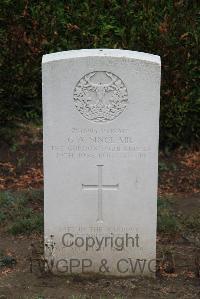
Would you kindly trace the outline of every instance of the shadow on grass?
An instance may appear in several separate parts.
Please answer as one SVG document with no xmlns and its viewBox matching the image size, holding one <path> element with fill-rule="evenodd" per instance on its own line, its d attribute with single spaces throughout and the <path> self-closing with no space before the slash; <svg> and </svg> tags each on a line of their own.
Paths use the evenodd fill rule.
<svg viewBox="0 0 200 299">
<path fill-rule="evenodd" d="M 173 205 L 173 200 L 174 199 L 170 198 L 163 197 L 158 199 L 157 225 L 159 234 L 160 233 L 169 234 L 175 234 L 179 233 L 188 232 L 199 233 L 200 231 L 200 210 L 198 209 L 192 214 L 188 216 L 185 215 L 179 211 L 176 210 Z"/>
<path fill-rule="evenodd" d="M 0 192 L 0 227 L 4 229 L 4 231 L 10 233 L 14 235 L 20 234 L 43 233 L 43 190 L 30 189 L 32 190 L 16 191 L 4 191 Z M 189 216 L 184 215 L 174 209 L 173 204 L 173 199 L 164 197 L 158 199 L 158 216 L 157 221 L 158 233 L 167 234 L 171 234 L 171 235 L 183 232 L 185 231 L 198 232 L 200 231 L 200 211 L 198 210 L 194 213 Z"/>
<path fill-rule="evenodd" d="M 9 191 L 0 192 L 0 208 L 1 206 L 0 215 L 0 226 L 5 231 L 14 235 L 20 234 L 43 233 L 43 190 L 27 190 L 25 191 L 17 191 L 13 192 Z"/>
</svg>

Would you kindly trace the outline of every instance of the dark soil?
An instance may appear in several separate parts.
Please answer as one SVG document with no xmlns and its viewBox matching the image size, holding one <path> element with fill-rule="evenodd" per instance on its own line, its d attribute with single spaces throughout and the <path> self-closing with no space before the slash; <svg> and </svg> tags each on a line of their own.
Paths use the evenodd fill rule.
<svg viewBox="0 0 200 299">
<path fill-rule="evenodd" d="M 42 273 L 41 272 L 37 262 L 33 262 L 33 273 L 30 272 L 30 246 L 32 242 L 36 247 L 42 244 L 42 235 L 20 236 L 12 236 L 2 232 L 0 240 L 0 247 L 4 254 L 12 257 L 17 260 L 17 264 L 10 267 L 4 267 L 0 268 L 0 295 L 4 295 L 8 298 L 29 298 L 33 299 L 46 298 L 71 298 L 75 299 L 90 298 L 138 298 L 142 299 L 157 298 L 200 298 L 200 278 L 196 274 L 195 258 L 200 248 L 200 234 L 194 233 L 196 238 L 192 238 L 192 233 L 184 235 L 178 234 L 171 235 L 167 234 L 158 235 L 157 246 L 158 271 L 155 279 L 142 277 L 123 279 L 110 279 L 91 276 L 83 278 L 78 276 L 70 277 L 71 276 L 60 277 Z M 189 212 L 200 209 L 200 197 L 196 196 L 192 198 L 183 198 L 173 199 L 173 207 L 178 213 Z M 174 263 L 174 268 L 172 273 L 167 273 L 167 263 L 163 262 L 167 252 L 172 255 Z M 190 200 L 191 206 L 187 205 Z M 180 204 L 181 200 L 183 204 Z"/>
<path fill-rule="evenodd" d="M 174 241 L 169 244 L 166 239 L 158 241 L 158 250 L 160 255 L 164 248 L 171 248 L 175 254 L 176 268 L 175 273 L 170 274 L 164 273 L 158 275 L 156 279 L 143 278 L 111 279 L 91 277 L 87 278 L 73 277 L 58 277 L 45 274 L 41 274 L 37 266 L 37 262 L 32 273 L 30 274 L 28 256 L 28 248 L 31 242 L 35 242 L 35 236 L 27 238 L 23 237 L 12 237 L 3 235 L 1 239 L 0 247 L 7 253 L 15 257 L 17 261 L 17 265 L 12 268 L 7 267 L 1 271 L 0 286 L 0 295 L 4 295 L 8 298 L 53 298 L 57 299 L 62 298 L 139 298 L 188 298 L 200 298 L 200 278 L 195 277 L 194 270 L 194 247 L 190 244 L 186 244 L 181 240 Z M 82 297 L 74 297 L 80 295 L 81 293 Z"/>
</svg>

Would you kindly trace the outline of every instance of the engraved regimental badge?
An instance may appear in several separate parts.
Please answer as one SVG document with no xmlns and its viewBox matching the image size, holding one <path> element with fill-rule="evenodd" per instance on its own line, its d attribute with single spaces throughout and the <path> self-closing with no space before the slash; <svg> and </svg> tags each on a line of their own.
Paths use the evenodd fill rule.
<svg viewBox="0 0 200 299">
<path fill-rule="evenodd" d="M 121 79 L 117 76 L 110 72 L 102 71 L 96 71 L 85 75 L 79 81 L 75 87 L 74 92 L 74 99 L 75 105 L 78 111 L 87 119 L 91 121 L 98 122 L 104 122 L 111 121 L 117 117 L 123 112 L 127 105 L 128 100 L 128 96 L 127 89 L 125 85 Z"/>
</svg>

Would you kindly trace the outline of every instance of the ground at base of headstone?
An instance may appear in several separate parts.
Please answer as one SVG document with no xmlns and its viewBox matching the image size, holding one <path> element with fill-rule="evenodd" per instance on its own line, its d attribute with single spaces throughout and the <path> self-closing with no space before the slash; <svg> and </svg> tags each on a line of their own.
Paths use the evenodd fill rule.
<svg viewBox="0 0 200 299">
<path fill-rule="evenodd" d="M 38 267 L 37 263 L 33 265 L 32 274 L 30 271 L 30 265 L 28 257 L 30 253 L 28 249 L 32 243 L 38 245 L 42 239 L 41 236 L 35 235 L 27 237 L 24 236 L 12 237 L 3 234 L 1 240 L 1 245 L 2 251 L 8 255 L 15 257 L 17 263 L 11 266 L 1 268 L 0 277 L 0 295 L 4 298 L 40 299 L 55 298 L 88 299 L 97 298 L 101 299 L 112 298 L 120 299 L 125 298 L 138 298 L 142 299 L 159 298 L 199 298 L 200 294 L 200 279 L 195 273 L 194 260 L 194 245 L 179 238 L 173 237 L 168 240 L 166 236 L 162 238 L 160 237 L 158 243 L 158 257 L 163 257 L 163 252 L 171 252 L 175 263 L 175 268 L 168 272 L 167 263 L 164 265 L 166 269 L 161 269 L 156 278 L 135 277 L 124 279 L 116 279 L 100 278 L 96 275 L 84 277 L 75 275 L 73 276 L 60 277 L 42 273 Z M 167 261 L 170 262 L 170 257 Z"/>
<path fill-rule="evenodd" d="M 42 233 L 34 233 L 27 235 L 28 231 L 26 233 L 13 235 L 12 230 L 8 234 L 6 226 L 1 226 L 0 259 L 0 295 L 4 298 L 40 299 L 55 298 L 88 299 L 97 298 L 101 299 L 112 298 L 120 299 L 125 298 L 138 298 L 142 299 L 161 298 L 199 298 L 200 294 L 200 246 L 199 223 L 188 221 L 180 231 L 175 230 L 177 223 L 169 223 L 166 219 L 166 214 L 177 212 L 178 214 L 185 213 L 192 215 L 200 208 L 200 199 L 197 195 L 190 198 L 185 198 L 171 199 L 169 206 L 166 200 L 161 200 L 159 211 L 160 211 L 161 231 L 158 235 L 157 242 L 157 274 L 156 278 L 135 277 L 123 279 L 112 279 L 95 275 L 82 276 L 78 275 L 60 277 L 51 275 L 51 273 L 44 273 L 42 266 L 43 254 L 42 246 L 43 238 Z M 187 203 L 191 200 L 191 208 Z M 10 228 L 13 221 L 9 221 Z"/>
</svg>

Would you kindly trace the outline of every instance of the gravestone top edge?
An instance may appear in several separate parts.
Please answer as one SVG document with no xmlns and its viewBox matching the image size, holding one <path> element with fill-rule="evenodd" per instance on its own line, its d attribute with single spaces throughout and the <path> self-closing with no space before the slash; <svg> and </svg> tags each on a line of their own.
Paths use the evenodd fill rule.
<svg viewBox="0 0 200 299">
<path fill-rule="evenodd" d="M 42 64 L 61 60 L 77 58 L 95 57 L 102 57 L 121 58 L 126 58 L 139 60 L 158 64 L 160 67 L 161 63 L 160 56 L 152 54 L 142 52 L 126 50 L 116 49 L 82 49 L 80 50 L 73 50 L 57 52 L 43 55 L 42 60 Z"/>
</svg>

